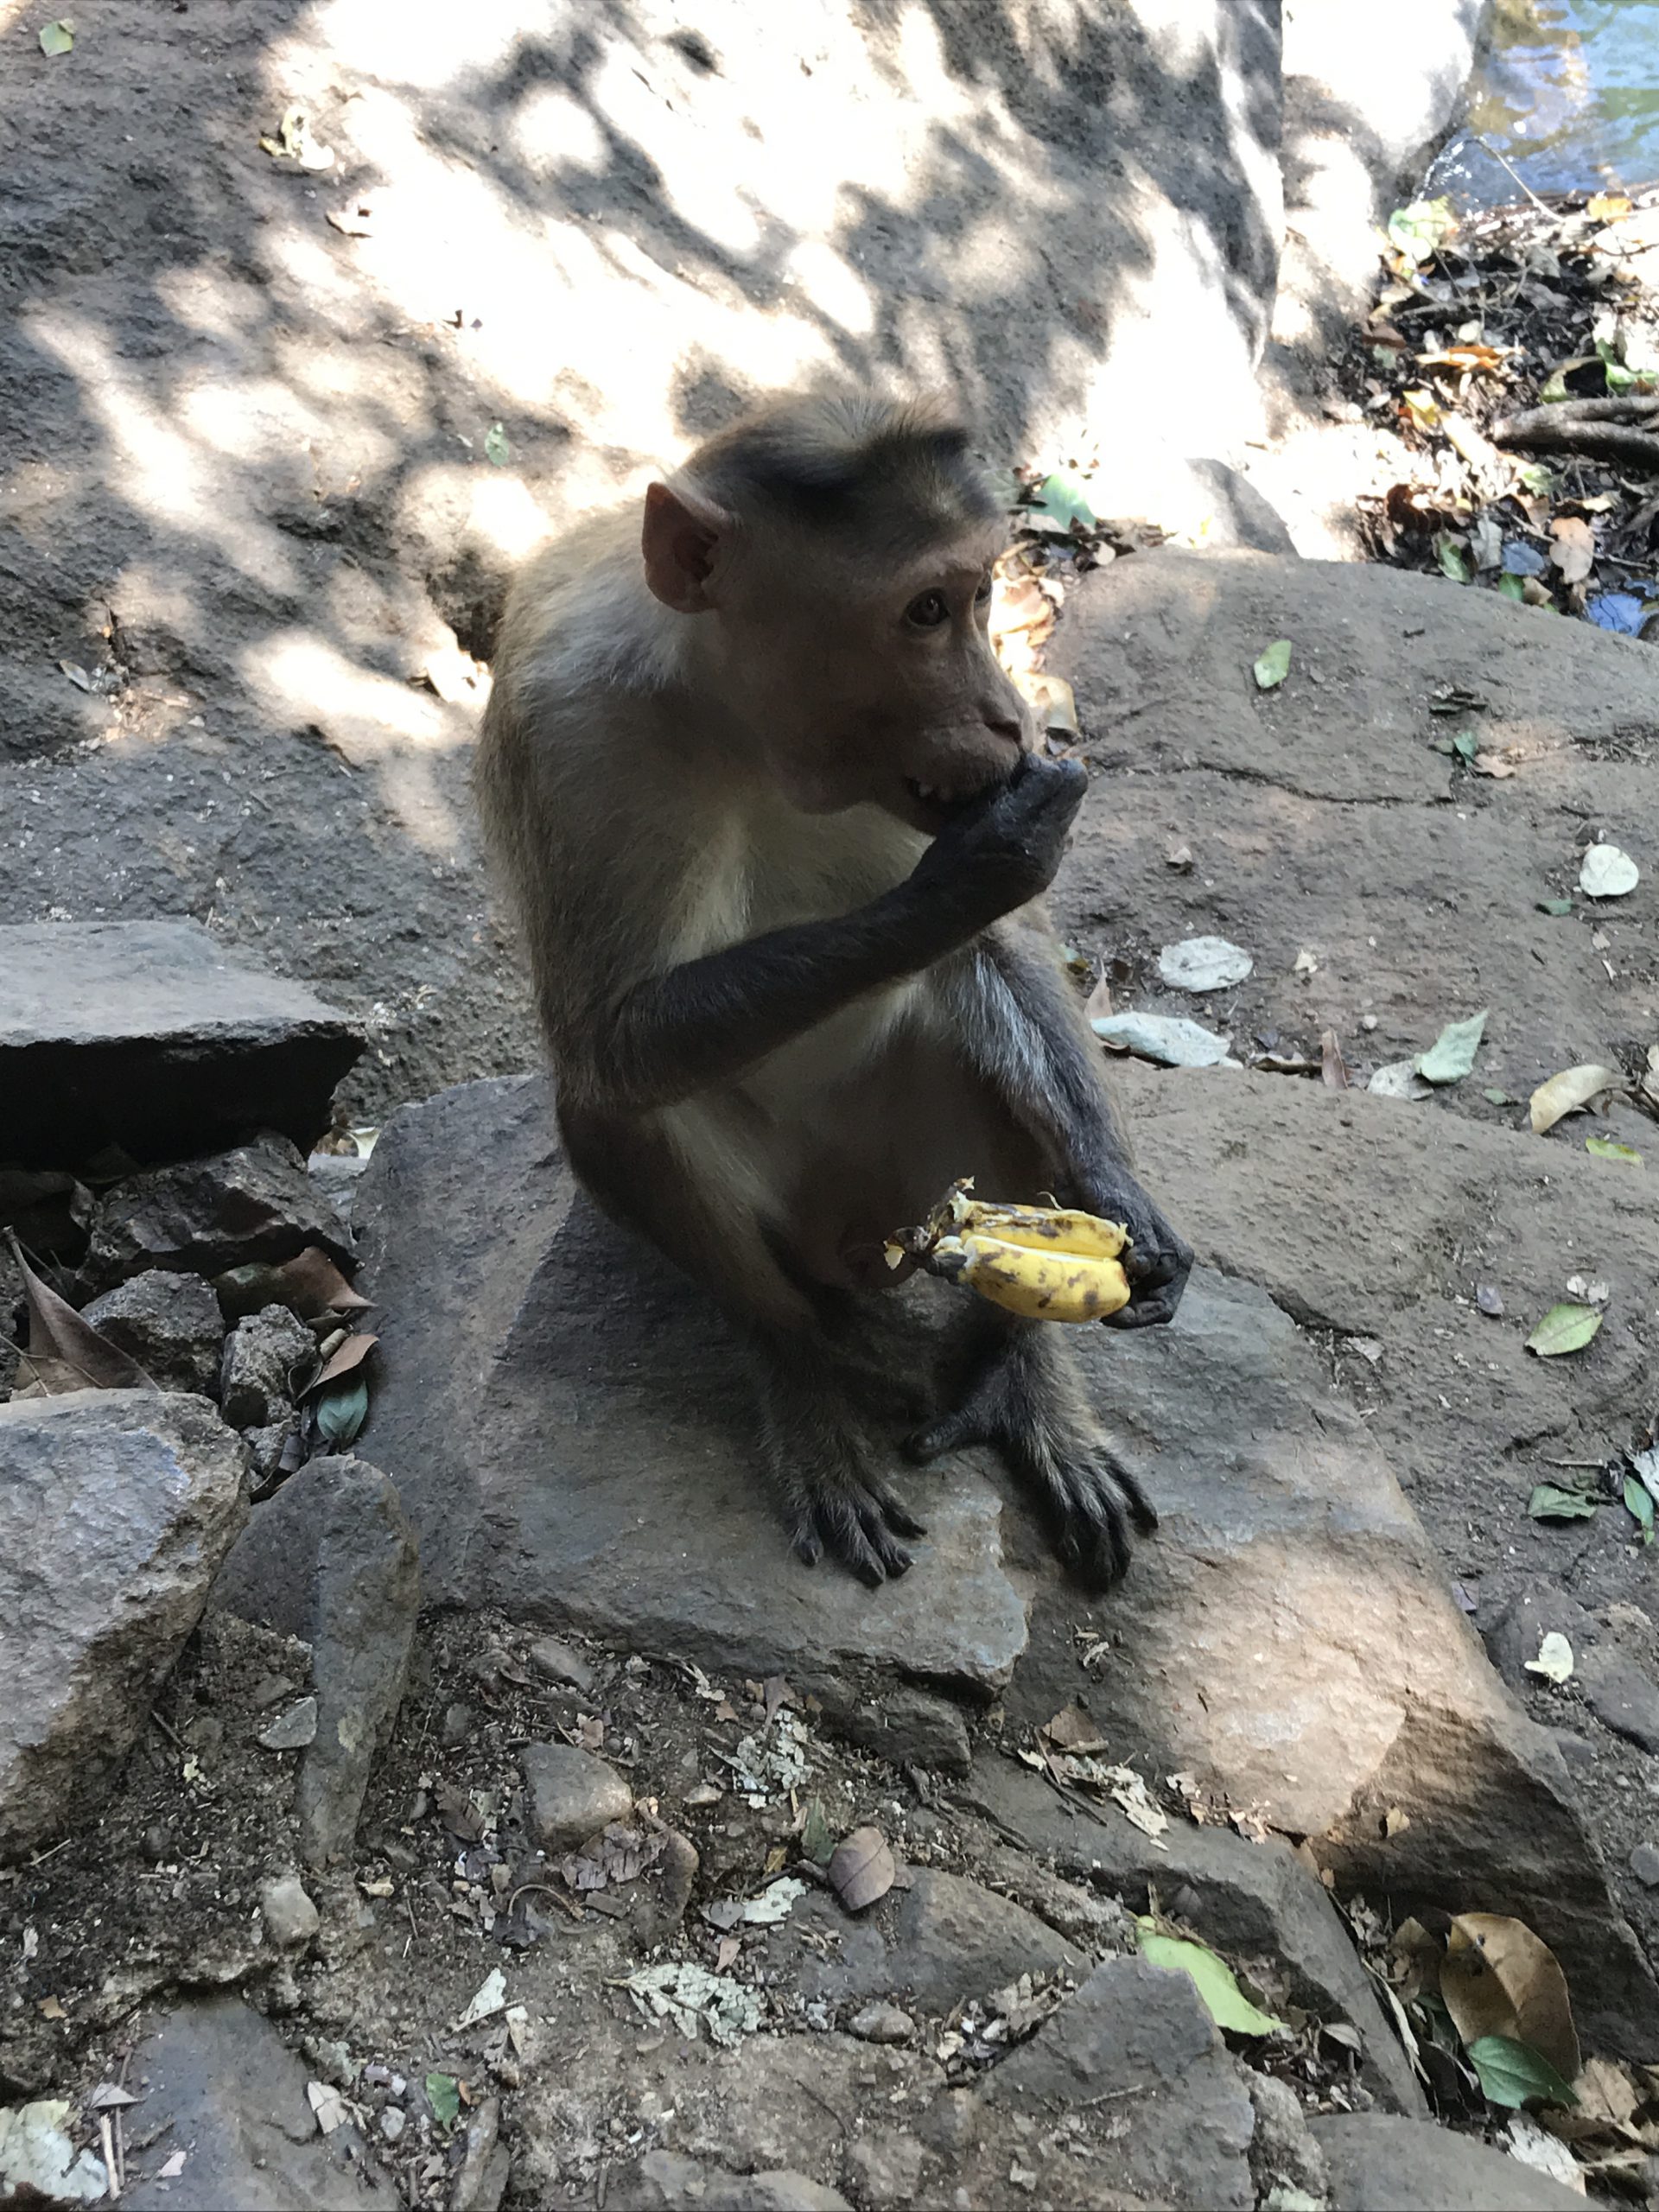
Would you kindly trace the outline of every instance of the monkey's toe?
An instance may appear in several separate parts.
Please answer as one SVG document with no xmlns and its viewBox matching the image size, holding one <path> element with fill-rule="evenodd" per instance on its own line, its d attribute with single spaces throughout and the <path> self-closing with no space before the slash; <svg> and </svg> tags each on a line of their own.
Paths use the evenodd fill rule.
<svg viewBox="0 0 1659 2212">
<path fill-rule="evenodd" d="M 816 1566 L 826 1550 L 871 1589 L 903 1575 L 913 1563 L 912 1554 L 899 1538 L 923 1536 L 925 1531 L 886 1485 L 871 1484 L 868 1489 L 825 1491 L 804 1505 L 791 1537 L 797 1554 L 806 1565 Z"/>
</svg>

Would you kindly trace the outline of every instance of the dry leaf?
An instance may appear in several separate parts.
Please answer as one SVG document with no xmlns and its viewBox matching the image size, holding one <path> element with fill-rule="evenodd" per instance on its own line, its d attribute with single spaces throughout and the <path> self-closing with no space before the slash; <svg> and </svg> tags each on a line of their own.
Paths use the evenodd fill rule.
<svg viewBox="0 0 1659 2212">
<path fill-rule="evenodd" d="M 1594 563 L 1594 539 L 1590 525 L 1580 518 L 1560 516 L 1551 521 L 1551 533 L 1556 542 L 1553 561 L 1565 582 L 1571 583 L 1585 581 L 1590 575 Z"/>
<path fill-rule="evenodd" d="M 1529 2045 L 1569 2082 L 1580 2072 L 1581 2057 L 1565 1977 L 1553 1951 L 1522 1921 L 1503 1916 L 1473 1912 L 1452 1919 L 1440 1976 L 1440 1993 L 1465 2047 L 1493 2034 Z"/>
<path fill-rule="evenodd" d="M 861 1911 L 879 1900 L 893 1887 L 896 1872 L 891 1851 L 880 1831 L 870 1826 L 855 1830 L 838 1845 L 829 1863 L 827 1878 L 849 1911 Z"/>
<path fill-rule="evenodd" d="M 1623 1082 L 1619 1070 L 1599 1064 L 1586 1064 L 1558 1072 L 1532 1092 L 1529 1103 L 1531 1129 L 1537 1134 L 1544 1133 L 1567 1115 L 1585 1107 L 1601 1092 Z"/>
<path fill-rule="evenodd" d="M 273 1270 L 278 1301 L 288 1306 L 302 1319 L 311 1319 L 326 1313 L 347 1314 L 368 1311 L 372 1302 L 358 1294 L 328 1255 L 318 1247 L 310 1247 Z"/>
<path fill-rule="evenodd" d="M 348 1337 L 302 1394 L 302 1397 L 313 1397 L 327 1387 L 359 1367 L 379 1340 L 377 1335 L 365 1332 Z"/>
<path fill-rule="evenodd" d="M 22 1281 L 29 1315 L 29 1347 L 21 1357 L 19 1374 L 27 1378 L 15 1394 L 18 1398 L 63 1395 L 83 1389 L 158 1389 L 154 1381 L 135 1361 L 105 1338 L 31 1270 L 15 1236 L 7 1239 Z"/>
<path fill-rule="evenodd" d="M 1109 1017 L 1114 1010 L 1111 993 L 1108 978 L 1103 973 L 1093 988 L 1084 1007 L 1085 1019 L 1091 1020 Z"/>
<path fill-rule="evenodd" d="M 1096 1726 L 1084 1707 L 1076 1702 L 1058 1712 L 1039 1732 L 1045 1741 L 1057 1750 L 1084 1757 L 1107 1748 Z"/>
<path fill-rule="evenodd" d="M 1350 1078 L 1335 1030 L 1326 1029 L 1322 1033 L 1320 1039 L 1322 1079 L 1325 1086 L 1336 1090 L 1344 1090 L 1350 1087 Z"/>
</svg>

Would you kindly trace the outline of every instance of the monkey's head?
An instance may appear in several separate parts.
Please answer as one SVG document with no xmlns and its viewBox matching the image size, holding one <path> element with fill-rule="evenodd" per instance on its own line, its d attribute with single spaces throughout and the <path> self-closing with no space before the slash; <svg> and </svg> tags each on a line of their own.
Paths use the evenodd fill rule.
<svg viewBox="0 0 1659 2212">
<path fill-rule="evenodd" d="M 686 640 L 688 655 L 788 800 L 806 812 L 832 812 L 865 801 L 931 835 L 976 794 L 1007 778 L 1035 737 L 1032 715 L 991 652 L 988 632 L 992 564 L 1006 542 L 1006 518 L 958 423 L 933 410 L 806 398 L 779 402 L 702 447 L 672 483 L 649 486 L 642 534 L 645 578 L 655 597 L 678 613 L 704 617 Z"/>
</svg>

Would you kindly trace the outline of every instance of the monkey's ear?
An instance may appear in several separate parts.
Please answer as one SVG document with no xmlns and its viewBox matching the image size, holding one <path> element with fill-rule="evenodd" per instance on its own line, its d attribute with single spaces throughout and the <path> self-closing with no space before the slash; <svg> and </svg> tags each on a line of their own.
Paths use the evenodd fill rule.
<svg viewBox="0 0 1659 2212">
<path fill-rule="evenodd" d="M 708 611 L 714 604 L 709 588 L 721 536 L 730 525 L 730 518 L 710 502 L 692 499 L 658 481 L 647 487 L 642 536 L 642 550 L 647 583 L 653 595 L 673 610 L 690 613 Z"/>
</svg>

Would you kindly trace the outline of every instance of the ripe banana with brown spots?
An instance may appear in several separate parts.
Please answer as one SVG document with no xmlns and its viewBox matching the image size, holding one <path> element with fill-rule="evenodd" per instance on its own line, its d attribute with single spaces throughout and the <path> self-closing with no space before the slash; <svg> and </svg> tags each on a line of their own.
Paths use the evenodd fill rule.
<svg viewBox="0 0 1659 2212">
<path fill-rule="evenodd" d="M 1131 1291 L 1119 1256 L 1129 1240 L 1124 1226 L 1072 1210 L 998 1205 L 970 1198 L 971 1179 L 955 1185 L 925 1224 L 899 1231 L 887 1248 L 889 1264 L 897 1268 L 907 1256 L 944 1280 L 963 1283 L 990 1301 L 1027 1318 L 1080 1324 L 1103 1319 L 1128 1303 Z"/>
</svg>

